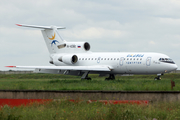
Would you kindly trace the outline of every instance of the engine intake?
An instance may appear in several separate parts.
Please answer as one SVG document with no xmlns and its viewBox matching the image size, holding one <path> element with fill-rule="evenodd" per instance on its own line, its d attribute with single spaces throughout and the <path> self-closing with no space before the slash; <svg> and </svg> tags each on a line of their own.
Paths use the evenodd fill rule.
<svg viewBox="0 0 180 120">
<path fill-rule="evenodd" d="M 90 44 L 87 42 L 85 42 L 84 45 L 84 49 L 87 51 L 91 50 L 90 49 Z"/>
<path fill-rule="evenodd" d="M 73 64 L 77 62 L 78 61 L 78 57 L 75 55 L 73 55 L 71 61 Z"/>
</svg>

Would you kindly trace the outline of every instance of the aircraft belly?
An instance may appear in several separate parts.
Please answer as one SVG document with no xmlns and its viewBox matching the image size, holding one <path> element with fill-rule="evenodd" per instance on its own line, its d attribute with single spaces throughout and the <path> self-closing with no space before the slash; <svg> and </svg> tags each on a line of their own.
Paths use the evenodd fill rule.
<svg viewBox="0 0 180 120">
<path fill-rule="evenodd" d="M 60 74 L 71 75 L 80 76 L 84 74 L 84 72 L 78 71 L 64 70 L 59 70 L 45 69 L 35 69 L 34 72 L 37 73 L 45 73 L 56 74 Z"/>
<path fill-rule="evenodd" d="M 146 71 L 142 68 L 146 68 L 142 65 L 127 65 L 127 73 L 134 74 L 138 74 L 143 73 L 143 75 Z"/>
</svg>

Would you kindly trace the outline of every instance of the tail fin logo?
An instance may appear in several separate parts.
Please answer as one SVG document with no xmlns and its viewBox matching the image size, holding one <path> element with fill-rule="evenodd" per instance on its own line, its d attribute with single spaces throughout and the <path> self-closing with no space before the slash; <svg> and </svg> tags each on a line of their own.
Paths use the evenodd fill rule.
<svg viewBox="0 0 180 120">
<path fill-rule="evenodd" d="M 54 32 L 54 36 L 53 34 L 52 38 L 47 37 L 51 40 L 52 40 L 51 45 L 52 47 L 53 44 L 56 45 L 56 42 L 60 43 L 56 40 L 54 40 L 56 35 Z"/>
<path fill-rule="evenodd" d="M 54 36 L 51 36 L 53 37 L 48 39 L 53 40 L 54 40 L 56 35 L 54 32 Z"/>
</svg>

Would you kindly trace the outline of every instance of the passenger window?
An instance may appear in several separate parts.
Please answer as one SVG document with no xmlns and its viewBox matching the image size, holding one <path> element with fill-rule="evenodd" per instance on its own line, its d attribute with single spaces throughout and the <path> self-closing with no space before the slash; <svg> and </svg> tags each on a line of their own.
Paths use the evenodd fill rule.
<svg viewBox="0 0 180 120">
<path fill-rule="evenodd" d="M 125 58 L 124 59 L 125 61 Z"/>
<path fill-rule="evenodd" d="M 138 58 L 137 59 L 138 61 Z"/>
<path fill-rule="evenodd" d="M 100 59 L 103 60 L 103 58 Z"/>
<path fill-rule="evenodd" d="M 161 59 L 164 60 L 164 58 Z"/>
<path fill-rule="evenodd" d="M 89 59 L 90 61 L 90 58 Z"/>
<path fill-rule="evenodd" d="M 106 58 L 103 59 L 106 60 Z"/>
<path fill-rule="evenodd" d="M 92 59 L 93 61 L 93 58 Z"/>
<path fill-rule="evenodd" d="M 78 59 L 81 60 L 81 58 Z"/>
<path fill-rule="evenodd" d="M 81 59 L 84 60 L 84 58 Z"/>
<path fill-rule="evenodd" d="M 113 60 L 113 58 L 110 59 Z"/>
<path fill-rule="evenodd" d="M 106 59 L 109 60 L 109 59 L 110 58 Z"/>
<path fill-rule="evenodd" d="M 139 59 L 142 60 L 142 58 Z"/>
<path fill-rule="evenodd" d="M 129 58 L 126 59 L 129 60 Z"/>
<path fill-rule="evenodd" d="M 134 59 L 135 61 L 135 58 Z"/>
<path fill-rule="evenodd" d="M 132 60 L 132 58 L 129 59 Z"/>
<path fill-rule="evenodd" d="M 116 59 L 119 60 L 119 58 Z"/>
<path fill-rule="evenodd" d="M 87 60 L 87 58 L 84 59 Z"/>
<path fill-rule="evenodd" d="M 97 60 L 97 58 L 94 59 Z"/>
<path fill-rule="evenodd" d="M 116 60 L 116 58 L 113 59 Z"/>
</svg>

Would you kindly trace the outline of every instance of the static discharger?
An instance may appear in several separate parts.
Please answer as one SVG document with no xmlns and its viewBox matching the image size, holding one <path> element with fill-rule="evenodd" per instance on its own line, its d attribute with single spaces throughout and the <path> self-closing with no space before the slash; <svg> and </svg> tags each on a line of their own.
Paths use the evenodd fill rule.
<svg viewBox="0 0 180 120">
<path fill-rule="evenodd" d="M 4 66 L 7 67 L 15 68 L 17 66 Z"/>
</svg>

